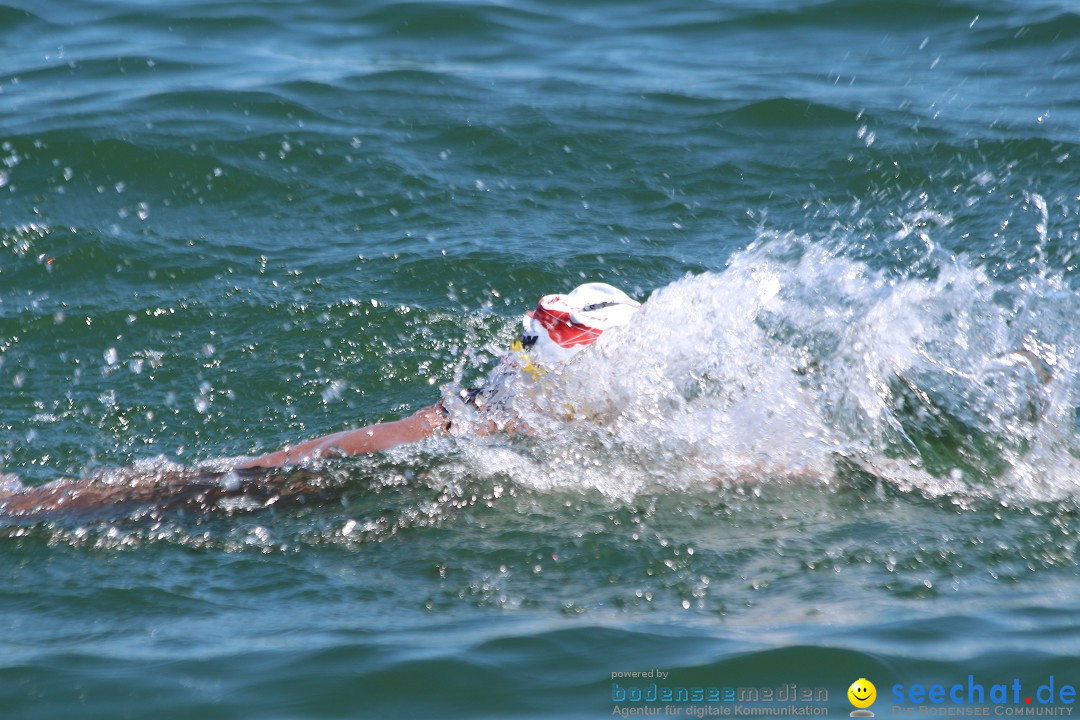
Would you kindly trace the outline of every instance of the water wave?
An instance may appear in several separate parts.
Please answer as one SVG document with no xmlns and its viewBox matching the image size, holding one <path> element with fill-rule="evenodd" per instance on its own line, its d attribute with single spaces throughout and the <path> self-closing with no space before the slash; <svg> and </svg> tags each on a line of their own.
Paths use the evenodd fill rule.
<svg viewBox="0 0 1080 720">
<path fill-rule="evenodd" d="M 541 398 L 518 409 L 541 436 L 524 464 L 510 449 L 484 450 L 478 462 L 537 487 L 593 487 L 623 495 L 659 485 L 675 488 L 695 483 L 764 482 L 771 477 L 814 478 L 828 484 L 847 461 L 901 487 L 933 494 L 955 493 L 1019 500 L 1050 500 L 1076 496 L 1080 455 L 1076 416 L 1080 401 L 1080 329 L 1074 311 L 1078 298 L 1057 276 L 999 284 L 958 257 L 934 254 L 931 273 L 899 278 L 836 254 L 826 245 L 791 236 L 773 236 L 736 255 L 724 272 L 689 276 L 654 293 L 628 328 L 606 334 L 596 349 L 549 378 Z"/>
</svg>

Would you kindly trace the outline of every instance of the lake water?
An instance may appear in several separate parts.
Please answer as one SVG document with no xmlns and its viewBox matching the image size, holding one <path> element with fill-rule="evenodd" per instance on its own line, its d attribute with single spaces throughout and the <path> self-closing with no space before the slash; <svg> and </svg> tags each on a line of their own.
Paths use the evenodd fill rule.
<svg viewBox="0 0 1080 720">
<path fill-rule="evenodd" d="M 8 489 L 98 473 L 103 484 L 185 468 L 214 467 L 297 440 L 402 415 L 483 379 L 538 296 L 604 280 L 647 302 L 635 319 L 555 377 L 525 436 L 456 436 L 311 468 L 306 492 L 163 507 L 116 507 L 97 514 L 0 515 L 0 716 L 16 718 L 598 718 L 656 711 L 672 718 L 767 710 L 775 716 L 852 712 L 847 687 L 862 677 L 877 685 L 877 714 L 1070 712 L 1080 670 L 1080 12 L 1072 0 L 757 0 L 608 2 L 0 0 L 0 464 Z"/>
</svg>

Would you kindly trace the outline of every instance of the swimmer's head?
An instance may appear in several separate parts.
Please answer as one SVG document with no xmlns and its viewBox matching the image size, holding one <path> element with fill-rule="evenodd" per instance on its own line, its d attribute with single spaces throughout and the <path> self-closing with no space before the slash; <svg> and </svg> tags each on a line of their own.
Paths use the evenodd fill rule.
<svg viewBox="0 0 1080 720">
<path fill-rule="evenodd" d="M 549 366 L 564 362 L 597 340 L 604 331 L 627 323 L 641 305 L 622 291 L 606 283 L 586 283 L 567 294 L 547 295 L 540 299 L 536 309 L 526 314 L 522 321 L 521 344 L 535 362 Z"/>
</svg>

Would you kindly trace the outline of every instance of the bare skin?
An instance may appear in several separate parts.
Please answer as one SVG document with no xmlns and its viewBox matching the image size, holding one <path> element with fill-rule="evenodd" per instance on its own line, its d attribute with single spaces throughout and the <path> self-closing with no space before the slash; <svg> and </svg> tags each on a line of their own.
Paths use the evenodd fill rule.
<svg viewBox="0 0 1080 720">
<path fill-rule="evenodd" d="M 276 469 L 295 467 L 306 461 L 381 452 L 403 444 L 413 443 L 448 431 L 450 423 L 440 401 L 402 419 L 339 432 L 319 437 L 238 463 L 228 472 L 208 472 L 196 470 L 177 471 L 173 470 L 149 474 L 123 469 L 116 471 L 112 480 L 106 482 L 100 477 L 61 480 L 0 495 L 0 513 L 15 517 L 38 518 L 61 512 L 100 511 L 152 505 L 159 507 L 180 506 L 193 503 L 204 504 L 213 500 L 242 494 L 264 496 L 272 503 L 279 497 L 319 493 L 318 483 L 312 483 L 313 474 L 302 470 L 280 472 Z M 1040 382 L 1045 384 L 1053 378 L 1048 368 L 1031 351 L 1019 350 L 1008 354 L 1030 363 Z M 479 436 L 497 432 L 531 432 L 524 423 L 512 423 L 504 428 L 489 422 L 473 430 Z M 791 478 L 816 479 L 820 477 L 816 470 L 788 471 Z M 762 468 L 753 475 L 769 474 L 769 469 Z"/>
<path fill-rule="evenodd" d="M 275 472 L 279 468 L 294 467 L 311 460 L 379 452 L 446 432 L 448 421 L 438 404 L 423 408 L 407 418 L 344 431 L 320 437 L 239 463 L 229 472 L 210 472 L 195 470 L 169 470 L 154 474 L 123 469 L 113 471 L 110 481 L 99 476 L 77 479 L 64 479 L 0 496 L 0 512 L 13 517 L 38 518 L 61 512 L 68 513 L 91 512 L 109 509 L 111 514 L 124 509 L 143 506 L 172 507 L 206 503 L 226 497 L 241 495 L 265 496 L 266 500 L 275 501 L 281 496 L 310 495 L 320 492 L 318 485 L 311 482 L 313 475 L 303 470 Z"/>
<path fill-rule="evenodd" d="M 186 470 L 141 471 L 121 467 L 107 473 L 78 479 L 64 478 L 38 487 L 22 488 L 6 494 L 0 491 L 0 513 L 12 517 L 35 519 L 61 514 L 109 512 L 115 514 L 126 509 L 151 506 L 161 508 L 207 505 L 219 499 L 242 495 L 274 502 L 283 497 L 312 496 L 326 491 L 317 480 L 318 475 L 303 469 L 303 464 L 310 461 L 374 453 L 448 433 L 450 421 L 440 402 L 423 408 L 406 418 L 325 435 L 241 462 L 224 471 Z M 503 428 L 490 421 L 471 430 L 478 436 L 501 432 L 514 433 L 529 430 L 521 423 L 512 423 Z"/>
<path fill-rule="evenodd" d="M 121 468 L 100 476 L 75 479 L 67 478 L 0 496 L 0 513 L 8 518 L 34 521 L 63 515 L 68 517 L 103 516 L 113 517 L 142 508 L 165 510 L 190 508 L 201 511 L 226 498 L 243 496 L 267 506 L 284 499 L 317 497 L 333 490 L 321 482 L 317 474 L 302 469 L 280 470 L 257 468 L 225 472 L 197 470 L 164 470 L 156 472 L 136 471 L 130 468 Z"/>
<path fill-rule="evenodd" d="M 305 460 L 356 455 L 382 451 L 403 444 L 416 442 L 439 433 L 445 432 L 448 422 L 436 403 L 423 408 L 407 418 L 344 431 L 312 439 L 247 461 L 237 465 L 236 469 L 279 467 L 293 465 Z"/>
</svg>

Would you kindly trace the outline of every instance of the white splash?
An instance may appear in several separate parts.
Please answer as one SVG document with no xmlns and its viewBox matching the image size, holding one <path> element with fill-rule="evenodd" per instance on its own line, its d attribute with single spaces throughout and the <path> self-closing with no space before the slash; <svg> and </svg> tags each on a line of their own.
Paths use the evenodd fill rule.
<svg viewBox="0 0 1080 720">
<path fill-rule="evenodd" d="M 544 394 L 517 407 L 532 432 L 523 438 L 462 444 L 462 454 L 475 473 L 508 476 L 536 488 L 585 487 L 622 497 L 655 487 L 677 489 L 700 483 L 775 482 L 782 478 L 834 480 L 838 458 L 903 487 L 934 494 L 961 493 L 1007 499 L 1041 500 L 1080 496 L 1080 451 L 1076 415 L 1080 402 L 1080 297 L 1059 280 L 1045 276 L 1004 286 L 954 257 L 936 253 L 934 272 L 906 278 L 888 275 L 803 238 L 773 235 L 734 256 L 725 271 L 685 277 L 653 293 L 629 326 L 605 333 L 595 346 L 544 380 Z"/>
</svg>

